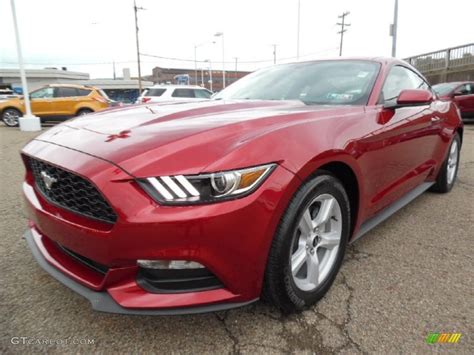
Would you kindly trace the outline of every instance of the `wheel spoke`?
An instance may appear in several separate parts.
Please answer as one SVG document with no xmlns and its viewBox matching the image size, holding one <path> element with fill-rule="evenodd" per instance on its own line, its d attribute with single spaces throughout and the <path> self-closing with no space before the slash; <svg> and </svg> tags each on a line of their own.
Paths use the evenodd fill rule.
<svg viewBox="0 0 474 355">
<path fill-rule="evenodd" d="M 319 284 L 319 260 L 317 254 L 318 253 L 315 253 L 311 255 L 308 255 L 307 262 L 307 269 L 308 267 L 307 274 L 307 281 L 312 284 L 317 285 Z"/>
<path fill-rule="evenodd" d="M 315 223 L 318 227 L 319 226 L 327 222 L 331 216 L 332 211 L 336 201 L 335 200 L 334 198 L 330 198 L 321 202 L 321 206 L 317 216 L 316 217 Z"/>
<path fill-rule="evenodd" d="M 291 260 L 291 267 L 293 275 L 296 275 L 306 261 L 306 251 L 304 246 L 300 246 L 294 254 L 292 255 Z"/>
<path fill-rule="evenodd" d="M 326 249 L 332 249 L 340 244 L 340 232 L 338 231 L 331 231 L 333 232 L 323 233 L 320 235 L 321 239 L 320 243 L 317 245 Z"/>
<path fill-rule="evenodd" d="M 334 266 L 339 252 L 339 247 L 341 239 L 343 216 L 338 200 L 330 192 L 316 195 L 306 208 L 298 221 L 294 237 L 292 244 L 292 250 L 290 254 L 290 263 L 291 275 L 296 285 L 300 290 L 307 291 L 311 291 L 315 289 L 327 278 Z"/>
<path fill-rule="evenodd" d="M 456 141 L 453 141 L 453 142 L 451 146 L 447 164 L 447 180 L 448 184 L 451 184 L 454 179 L 458 162 L 458 146 Z"/>
<path fill-rule="evenodd" d="M 304 236 L 308 236 L 312 233 L 314 226 L 315 226 L 310 214 L 309 209 L 307 209 L 304 213 L 301 219 L 299 224 L 299 228 L 301 232 Z"/>
</svg>

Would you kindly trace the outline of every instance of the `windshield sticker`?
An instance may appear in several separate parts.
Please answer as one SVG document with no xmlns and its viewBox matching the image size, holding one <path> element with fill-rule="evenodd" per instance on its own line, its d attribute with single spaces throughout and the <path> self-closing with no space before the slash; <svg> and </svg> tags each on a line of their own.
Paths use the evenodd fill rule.
<svg viewBox="0 0 474 355">
<path fill-rule="evenodd" d="M 354 95 L 350 94 L 344 94 L 332 93 L 328 93 L 327 98 L 331 100 L 335 100 L 342 101 L 352 100 L 354 97 Z"/>
</svg>

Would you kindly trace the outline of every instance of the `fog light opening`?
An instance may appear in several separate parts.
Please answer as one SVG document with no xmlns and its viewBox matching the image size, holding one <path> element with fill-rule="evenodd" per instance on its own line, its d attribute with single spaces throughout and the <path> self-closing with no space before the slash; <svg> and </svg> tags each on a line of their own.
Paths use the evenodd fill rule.
<svg viewBox="0 0 474 355">
<path fill-rule="evenodd" d="M 176 270 L 183 269 L 202 269 L 205 267 L 199 263 L 194 261 L 182 260 L 137 260 L 137 265 L 142 268 L 149 269 L 178 269 Z"/>
</svg>

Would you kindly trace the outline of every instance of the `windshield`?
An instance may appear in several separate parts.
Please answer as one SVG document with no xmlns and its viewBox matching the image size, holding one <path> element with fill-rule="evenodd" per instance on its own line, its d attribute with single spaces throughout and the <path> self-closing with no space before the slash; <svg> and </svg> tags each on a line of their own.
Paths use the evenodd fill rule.
<svg viewBox="0 0 474 355">
<path fill-rule="evenodd" d="M 244 99 L 267 100 L 302 100 L 305 104 L 338 105 L 362 105 L 366 104 L 379 70 L 380 65 L 376 62 L 353 60 L 337 60 L 332 61 L 321 61 L 278 65 L 257 71 L 241 79 L 216 95 L 214 99 Z"/>
<path fill-rule="evenodd" d="M 101 95 L 103 97 L 106 99 L 110 100 L 110 99 L 106 93 L 106 92 L 101 89 L 97 89 L 98 91 Z"/>
<path fill-rule="evenodd" d="M 449 94 L 453 89 L 454 91 L 455 87 L 459 84 L 455 83 L 442 83 L 444 84 L 439 84 L 435 85 L 432 87 L 438 95 L 443 96 Z"/>
</svg>

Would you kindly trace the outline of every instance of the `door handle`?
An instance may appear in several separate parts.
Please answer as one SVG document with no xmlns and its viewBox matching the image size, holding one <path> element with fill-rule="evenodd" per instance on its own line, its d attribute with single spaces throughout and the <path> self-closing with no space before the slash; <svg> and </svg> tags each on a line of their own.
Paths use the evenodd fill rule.
<svg viewBox="0 0 474 355">
<path fill-rule="evenodd" d="M 437 116 L 432 116 L 431 118 L 431 122 L 437 122 L 441 121 L 441 118 Z"/>
</svg>

